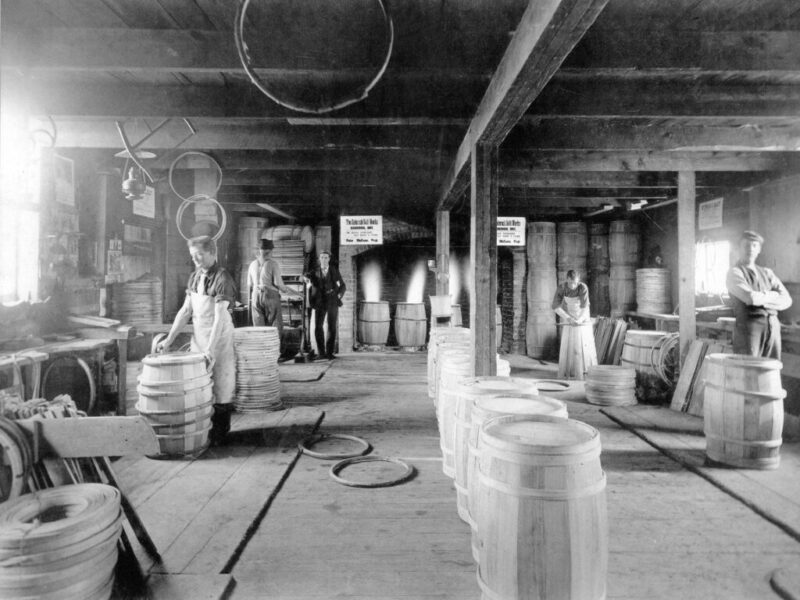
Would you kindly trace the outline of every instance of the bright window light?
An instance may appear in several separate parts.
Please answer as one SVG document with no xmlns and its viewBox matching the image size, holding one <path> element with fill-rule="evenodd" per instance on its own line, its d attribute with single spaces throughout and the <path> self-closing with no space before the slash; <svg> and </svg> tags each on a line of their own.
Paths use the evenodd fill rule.
<svg viewBox="0 0 800 600">
<path fill-rule="evenodd" d="M 695 285 L 697 293 L 716 294 L 727 293 L 726 276 L 730 266 L 730 241 L 701 241 L 696 244 L 695 274 L 696 276 Z"/>
</svg>

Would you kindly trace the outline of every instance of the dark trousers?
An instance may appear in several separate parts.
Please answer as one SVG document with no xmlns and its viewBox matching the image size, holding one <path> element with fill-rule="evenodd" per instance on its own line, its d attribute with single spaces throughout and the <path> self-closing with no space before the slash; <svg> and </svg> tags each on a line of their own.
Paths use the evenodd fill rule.
<svg viewBox="0 0 800 600">
<path fill-rule="evenodd" d="M 338 304 L 336 295 L 332 295 L 323 303 L 315 308 L 315 338 L 318 352 L 323 353 L 330 356 L 334 354 L 335 349 L 338 315 Z M 324 338 L 324 325 L 326 317 L 328 326 L 328 337 L 327 342 Z"/>
<path fill-rule="evenodd" d="M 781 343 L 780 324 L 776 316 L 746 319 L 744 322 L 736 321 L 733 336 L 733 349 L 735 354 L 739 354 L 780 359 L 781 355 Z"/>
</svg>

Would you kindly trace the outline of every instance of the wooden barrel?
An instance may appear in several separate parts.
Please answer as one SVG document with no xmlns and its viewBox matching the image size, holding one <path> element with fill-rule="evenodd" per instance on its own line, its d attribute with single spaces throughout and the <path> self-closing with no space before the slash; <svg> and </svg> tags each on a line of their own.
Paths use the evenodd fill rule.
<svg viewBox="0 0 800 600">
<path fill-rule="evenodd" d="M 551 222 L 530 222 L 527 227 L 527 252 L 529 269 L 538 267 L 548 269 L 555 268 L 557 252 L 556 224 Z"/>
<path fill-rule="evenodd" d="M 372 345 L 385 345 L 388 338 L 390 319 L 389 303 L 385 301 L 369 302 L 363 301 L 359 303 L 357 318 L 357 340 L 363 344 Z"/>
<path fill-rule="evenodd" d="M 611 266 L 629 265 L 634 266 L 639 266 L 641 250 L 639 228 L 638 224 L 632 221 L 626 220 L 611 221 L 609 229 L 609 257 Z"/>
<path fill-rule="evenodd" d="M 178 411 L 193 410 L 208 403 L 213 396 L 210 376 L 185 381 L 182 386 L 176 383 L 174 387 L 160 386 L 146 386 L 141 384 L 137 386 L 139 400 L 137 406 L 141 412 Z"/>
<path fill-rule="evenodd" d="M 480 539 L 478 578 L 485 599 L 539 598 L 544 599 L 599 600 L 606 598 L 606 576 L 608 556 L 608 528 L 605 491 L 605 476 L 600 463 L 600 439 L 597 430 L 579 421 L 553 417 L 512 415 L 495 418 L 484 424 L 480 431 L 479 492 L 478 512 L 476 518 Z"/>
<path fill-rule="evenodd" d="M 159 385 L 169 382 L 181 382 L 189 380 L 195 380 L 204 376 L 208 375 L 207 363 L 204 355 L 198 352 L 177 352 L 164 354 L 152 354 L 145 356 L 142 360 L 142 368 L 140 376 L 141 384 L 147 386 Z"/>
<path fill-rule="evenodd" d="M 304 242 L 304 253 L 308 254 L 312 252 L 314 245 L 315 241 L 314 228 L 308 225 L 302 227 L 300 235 L 300 239 Z"/>
<path fill-rule="evenodd" d="M 589 283 L 588 281 L 590 304 L 590 312 L 592 316 L 610 316 L 610 281 L 608 272 L 594 271 L 589 271 Z"/>
<path fill-rule="evenodd" d="M 430 335 L 428 344 L 427 365 L 428 395 L 432 399 L 436 397 L 436 369 L 437 355 L 440 345 L 448 340 L 454 340 L 459 338 L 463 341 L 469 342 L 469 329 L 457 327 L 435 327 L 430 329 Z"/>
<path fill-rule="evenodd" d="M 469 434 L 471 423 L 472 406 L 479 398 L 507 395 L 533 396 L 538 395 L 535 381 L 529 379 L 513 378 L 506 376 L 483 376 L 481 377 L 468 377 L 459 381 L 456 390 L 454 424 L 455 422 L 454 443 L 455 485 L 457 496 L 457 508 L 459 516 L 466 522 L 470 523 L 468 504 L 468 489 L 467 468 L 469 452 Z"/>
<path fill-rule="evenodd" d="M 609 229 L 608 224 L 604 223 L 591 223 L 588 228 L 587 265 L 588 270 L 595 271 L 608 272 L 610 266 L 608 233 Z"/>
<path fill-rule="evenodd" d="M 706 438 L 706 454 L 711 460 L 731 466 L 754 469 L 775 469 L 779 467 L 784 415 L 783 400 L 787 393 L 781 386 L 781 375 L 782 363 L 775 359 L 715 353 L 705 356 L 704 365 L 706 374 L 704 396 L 704 430 Z"/>
<path fill-rule="evenodd" d="M 637 310 L 641 312 L 654 313 L 672 313 L 670 269 L 661 268 L 643 268 L 636 270 L 636 296 Z"/>
<path fill-rule="evenodd" d="M 593 404 L 607 406 L 624 406 L 638 404 L 635 394 L 636 374 L 635 369 L 629 367 L 610 365 L 594 365 L 587 370 L 585 388 L 587 401 Z"/>
<path fill-rule="evenodd" d="M 448 352 L 461 352 L 469 355 L 470 347 L 470 337 L 462 339 L 449 339 L 439 344 L 439 348 L 436 355 L 434 367 L 434 376 L 435 380 L 434 393 L 434 406 L 437 407 L 439 401 L 441 389 L 442 366 L 443 358 Z"/>
<path fill-rule="evenodd" d="M 581 275 L 585 274 L 587 258 L 587 237 L 586 224 L 581 221 L 576 222 L 561 222 L 557 224 L 557 262 L 558 270 L 564 274 L 563 279 L 559 276 L 559 282 L 566 280 L 566 272 L 571 269 L 578 270 Z"/>
<path fill-rule="evenodd" d="M 558 347 L 558 341 L 555 315 L 551 307 L 553 298 L 557 288 L 555 265 L 551 269 L 531 268 L 528 273 L 527 288 L 527 306 L 526 345 L 527 355 L 536 358 L 551 358 L 557 355 Z"/>
<path fill-rule="evenodd" d="M 274 241 L 293 240 L 299 240 L 303 227 L 298 225 L 281 225 L 277 226 L 271 227 L 266 230 L 266 238 Z"/>
<path fill-rule="evenodd" d="M 487 396 L 477 399 L 472 406 L 467 443 L 467 490 L 468 521 L 471 527 L 471 547 L 474 560 L 479 562 L 480 538 L 477 522 L 478 502 L 478 474 L 480 454 L 480 431 L 482 426 L 491 419 L 502 416 L 513 415 L 521 415 L 525 416 L 542 415 L 564 418 L 568 417 L 566 403 L 546 396 L 534 396 L 518 392 L 513 394 Z"/>
<path fill-rule="evenodd" d="M 399 346 L 408 347 L 417 347 L 425 345 L 427 329 L 427 320 L 424 303 L 406 303 L 400 302 L 396 304 L 394 322 L 395 337 Z"/>
<path fill-rule="evenodd" d="M 449 295 L 431 295 L 429 297 L 432 317 L 443 317 L 450 316 L 452 312 L 451 300 Z"/>
<path fill-rule="evenodd" d="M 662 345 L 665 341 L 666 332 L 662 331 L 638 330 L 627 330 L 620 360 L 621 365 L 634 368 L 639 373 L 656 375 L 654 363 Z"/>
<path fill-rule="evenodd" d="M 610 312 L 612 317 L 622 317 L 629 311 L 634 311 L 636 307 L 636 290 L 635 286 L 636 276 L 636 270 L 634 266 L 626 265 L 616 265 L 612 263 L 610 268 L 609 289 Z"/>
</svg>

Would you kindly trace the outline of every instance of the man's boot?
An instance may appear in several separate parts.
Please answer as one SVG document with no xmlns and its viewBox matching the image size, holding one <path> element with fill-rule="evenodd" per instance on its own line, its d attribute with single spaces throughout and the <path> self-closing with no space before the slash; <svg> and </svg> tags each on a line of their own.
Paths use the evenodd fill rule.
<svg viewBox="0 0 800 600">
<path fill-rule="evenodd" d="M 231 418 L 231 414 L 234 408 L 233 404 L 227 403 L 225 404 L 213 404 L 214 411 L 211 417 L 212 427 L 209 434 L 210 442 L 212 446 L 217 446 L 222 445 L 225 441 L 226 437 L 230 430 Z"/>
</svg>

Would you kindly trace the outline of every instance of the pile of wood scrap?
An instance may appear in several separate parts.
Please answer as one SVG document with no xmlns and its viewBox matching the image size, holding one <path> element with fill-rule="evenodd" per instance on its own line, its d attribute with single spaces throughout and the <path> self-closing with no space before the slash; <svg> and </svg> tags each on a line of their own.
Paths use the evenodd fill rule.
<svg viewBox="0 0 800 600">
<path fill-rule="evenodd" d="M 732 353 L 731 345 L 715 340 L 699 339 L 691 342 L 671 401 L 670 408 L 673 410 L 701 416 L 703 415 L 703 396 L 705 375 L 704 360 L 707 355 L 715 353 Z"/>
<path fill-rule="evenodd" d="M 627 324 L 624 320 L 620 319 L 605 317 L 599 317 L 595 319 L 594 328 L 594 332 L 598 363 L 602 365 L 618 365 L 620 361 L 620 357 L 627 329 Z"/>
</svg>

